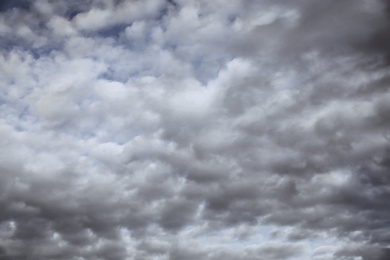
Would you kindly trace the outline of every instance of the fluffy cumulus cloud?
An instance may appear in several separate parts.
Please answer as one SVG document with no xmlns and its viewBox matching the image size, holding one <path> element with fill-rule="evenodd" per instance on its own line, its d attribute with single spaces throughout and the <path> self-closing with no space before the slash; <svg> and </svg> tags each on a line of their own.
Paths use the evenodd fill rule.
<svg viewBox="0 0 390 260">
<path fill-rule="evenodd" d="M 79 0 L 65 1 L 43 0 L 16 0 L 0 2 L 0 259 L 63 260 L 222 260 L 389 260 L 390 254 L 390 1 L 381 0 L 267 0 L 195 1 L 175 0 Z"/>
</svg>

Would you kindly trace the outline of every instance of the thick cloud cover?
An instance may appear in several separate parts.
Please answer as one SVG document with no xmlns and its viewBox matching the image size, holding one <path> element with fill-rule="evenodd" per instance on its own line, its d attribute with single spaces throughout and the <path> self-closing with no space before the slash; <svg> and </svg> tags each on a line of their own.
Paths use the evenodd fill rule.
<svg viewBox="0 0 390 260">
<path fill-rule="evenodd" d="M 0 8 L 0 259 L 48 259 L 221 260 L 278 260 L 282 259 L 321 260 L 390 260 L 390 72 L 390 2 L 374 0 L 258 0 L 207 1 L 161 0 L 129 1 L 99 0 L 58 1 L 50 0 L 1 1 Z"/>
</svg>

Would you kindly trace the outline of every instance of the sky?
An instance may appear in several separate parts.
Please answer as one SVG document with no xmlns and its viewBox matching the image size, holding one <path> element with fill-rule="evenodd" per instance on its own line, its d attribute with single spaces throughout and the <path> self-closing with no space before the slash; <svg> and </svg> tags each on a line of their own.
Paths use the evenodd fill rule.
<svg viewBox="0 0 390 260">
<path fill-rule="evenodd" d="M 68 0 L 9 0 L 0 2 L 0 260 L 338 260 L 390 260 L 390 0 Z"/>
</svg>

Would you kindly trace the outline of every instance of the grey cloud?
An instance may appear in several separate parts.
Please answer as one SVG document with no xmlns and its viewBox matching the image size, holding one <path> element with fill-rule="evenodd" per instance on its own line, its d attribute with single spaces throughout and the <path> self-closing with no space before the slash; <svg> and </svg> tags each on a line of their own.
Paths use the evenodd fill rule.
<svg viewBox="0 0 390 260">
<path fill-rule="evenodd" d="M 303 251 L 302 245 L 295 245 L 284 243 L 274 243 L 270 242 L 257 246 L 249 247 L 240 252 L 236 252 L 235 250 L 226 250 L 225 248 L 211 247 L 207 250 L 199 250 L 195 245 L 192 249 L 180 246 L 176 246 L 170 250 L 170 254 L 169 259 L 199 259 L 200 256 L 204 259 L 238 259 L 236 258 L 252 260 L 273 259 L 288 259 L 298 255 Z"/>
<path fill-rule="evenodd" d="M 1 80 L 0 111 L 0 207 L 0 259 L 211 259 L 341 259 L 385 260 L 388 256 L 389 230 L 389 135 L 388 52 L 387 48 L 388 2 L 370 1 L 267 1 L 152 1 L 43 1 L 2 4 L 0 32 L 4 39 L 0 59 Z"/>
<path fill-rule="evenodd" d="M 340 257 L 340 259 L 352 259 L 356 256 L 361 256 L 364 260 L 368 259 L 379 260 L 386 259 L 390 256 L 390 252 L 387 248 L 369 247 L 359 247 L 359 248 L 352 246 L 348 247 L 340 250 L 335 253 L 336 257 Z"/>
</svg>

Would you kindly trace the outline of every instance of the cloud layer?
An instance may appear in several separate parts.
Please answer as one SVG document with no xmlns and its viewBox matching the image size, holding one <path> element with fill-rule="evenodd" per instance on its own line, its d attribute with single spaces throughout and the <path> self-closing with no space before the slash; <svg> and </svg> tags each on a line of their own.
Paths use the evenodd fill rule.
<svg viewBox="0 0 390 260">
<path fill-rule="evenodd" d="M 293 259 L 334 260 L 385 260 L 390 258 L 390 206 L 390 116 L 389 37 L 390 21 L 388 1 L 357 0 L 293 1 L 214 1 L 150 0 L 142 1 L 86 0 L 78 1 L 3 1 L 0 5 L 0 137 L 0 259 L 52 259 L 217 260 L 222 259 L 267 260 Z"/>
</svg>

